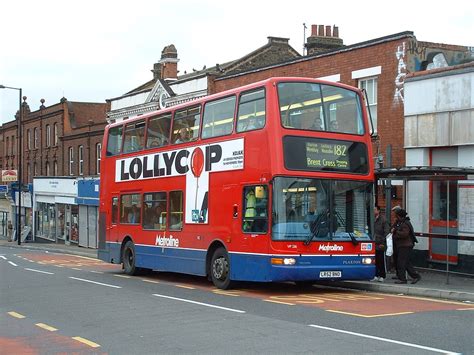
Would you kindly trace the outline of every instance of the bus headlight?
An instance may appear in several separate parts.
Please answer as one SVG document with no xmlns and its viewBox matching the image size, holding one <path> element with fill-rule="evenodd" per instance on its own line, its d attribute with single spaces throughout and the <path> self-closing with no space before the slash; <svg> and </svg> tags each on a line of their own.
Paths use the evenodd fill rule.
<svg viewBox="0 0 474 355">
<path fill-rule="evenodd" d="M 362 264 L 366 264 L 368 265 L 372 264 L 374 259 L 369 257 L 364 257 L 366 258 L 362 258 Z"/>
</svg>

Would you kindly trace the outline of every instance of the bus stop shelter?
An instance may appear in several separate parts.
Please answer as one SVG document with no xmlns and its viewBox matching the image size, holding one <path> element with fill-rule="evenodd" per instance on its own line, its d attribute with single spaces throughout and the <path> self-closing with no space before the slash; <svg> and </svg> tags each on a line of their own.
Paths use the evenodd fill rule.
<svg viewBox="0 0 474 355">
<path fill-rule="evenodd" d="M 415 264 L 419 266 L 446 270 L 447 282 L 449 282 L 449 272 L 457 272 L 474 276 L 474 168 L 441 167 L 431 166 L 413 166 L 397 168 L 382 168 L 376 169 L 375 179 L 376 197 L 376 204 L 381 198 L 378 187 L 382 185 L 382 193 L 385 197 L 387 220 L 390 221 L 390 214 L 392 206 L 392 181 L 402 182 L 402 207 L 406 209 L 413 222 L 416 234 L 420 242 L 415 248 Z M 434 206 L 441 212 L 435 217 Z M 445 198 L 439 198 L 440 192 Z M 434 204 L 434 198 L 438 199 Z"/>
</svg>

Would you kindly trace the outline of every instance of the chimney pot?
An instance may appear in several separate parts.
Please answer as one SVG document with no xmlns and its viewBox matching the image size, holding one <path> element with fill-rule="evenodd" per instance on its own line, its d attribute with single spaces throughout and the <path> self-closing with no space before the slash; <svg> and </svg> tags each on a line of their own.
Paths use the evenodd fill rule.
<svg viewBox="0 0 474 355">
<path fill-rule="evenodd" d="M 334 25 L 333 30 L 333 37 L 339 38 L 339 36 L 338 27 Z"/>
<path fill-rule="evenodd" d="M 325 26 L 325 35 L 326 37 L 330 37 L 332 36 L 331 31 L 331 26 L 329 25 L 330 26 Z"/>
<path fill-rule="evenodd" d="M 317 26 L 318 25 L 315 24 L 311 25 L 311 36 L 317 36 Z"/>
<path fill-rule="evenodd" d="M 318 25 L 318 36 L 324 36 L 324 25 Z"/>
</svg>

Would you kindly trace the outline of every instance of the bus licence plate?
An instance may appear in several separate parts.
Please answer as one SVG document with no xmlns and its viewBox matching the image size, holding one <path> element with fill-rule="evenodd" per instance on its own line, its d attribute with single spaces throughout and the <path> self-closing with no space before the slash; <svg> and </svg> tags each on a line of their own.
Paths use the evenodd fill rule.
<svg viewBox="0 0 474 355">
<path fill-rule="evenodd" d="M 341 271 L 320 271 L 320 273 L 319 277 L 322 278 L 340 278 L 342 276 Z"/>
</svg>

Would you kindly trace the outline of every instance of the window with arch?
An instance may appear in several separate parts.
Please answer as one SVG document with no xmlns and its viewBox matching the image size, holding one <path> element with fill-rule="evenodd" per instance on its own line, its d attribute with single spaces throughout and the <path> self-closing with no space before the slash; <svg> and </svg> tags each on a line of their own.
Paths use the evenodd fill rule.
<svg viewBox="0 0 474 355">
<path fill-rule="evenodd" d="M 78 148 L 78 173 L 79 175 L 83 175 L 84 173 L 83 169 L 84 167 L 83 150 L 83 146 L 81 144 Z"/>
<path fill-rule="evenodd" d="M 99 175 L 100 175 L 100 171 L 101 153 L 101 143 L 97 143 L 96 146 L 96 174 Z"/>
<path fill-rule="evenodd" d="M 53 170 L 54 176 L 58 176 L 58 165 L 56 159 L 53 163 Z"/>
<path fill-rule="evenodd" d="M 38 129 L 36 126 L 34 129 L 34 134 L 33 132 L 34 138 L 33 136 L 34 142 L 34 149 L 37 149 L 38 147 Z"/>
<path fill-rule="evenodd" d="M 48 123 L 48 125 L 46 125 L 46 147 L 50 147 L 51 145 L 51 127 Z"/>
<path fill-rule="evenodd" d="M 56 147 L 58 144 L 58 130 L 57 123 L 54 123 L 53 128 L 53 143 Z"/>
<path fill-rule="evenodd" d="M 51 173 L 50 168 L 50 163 L 48 162 L 47 161 L 45 165 L 46 169 L 46 176 L 50 176 Z"/>
<path fill-rule="evenodd" d="M 30 150 L 31 150 L 32 146 L 31 145 L 31 130 L 29 129 L 27 129 L 27 149 Z"/>
<path fill-rule="evenodd" d="M 73 147 L 69 147 L 69 175 L 73 175 L 73 171 L 74 157 L 74 152 Z"/>
</svg>

